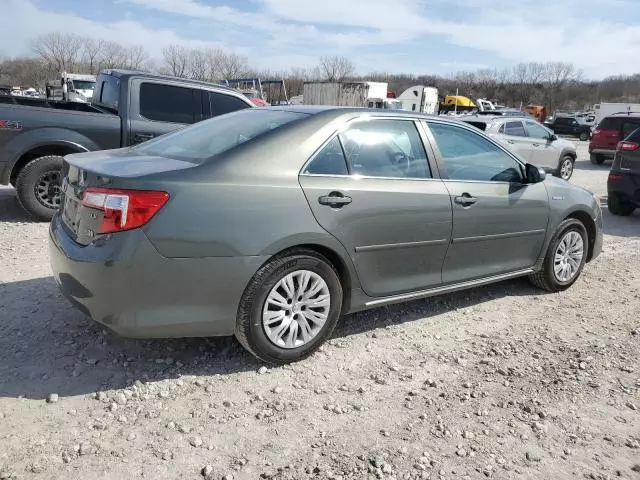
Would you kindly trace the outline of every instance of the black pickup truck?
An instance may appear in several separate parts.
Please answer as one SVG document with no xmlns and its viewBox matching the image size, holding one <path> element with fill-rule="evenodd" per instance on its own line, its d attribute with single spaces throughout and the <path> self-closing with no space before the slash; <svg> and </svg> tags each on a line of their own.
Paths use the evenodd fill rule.
<svg viewBox="0 0 640 480">
<path fill-rule="evenodd" d="M 574 117 L 556 117 L 550 122 L 544 122 L 544 126 L 552 130 L 554 133 L 564 135 L 570 135 L 578 138 L 582 141 L 586 141 L 590 138 L 591 130 L 591 126 L 578 122 Z"/>
<path fill-rule="evenodd" d="M 105 70 L 98 77 L 91 104 L 48 101 L 44 99 L 24 99 L 0 95 L 0 185 L 14 185 L 20 205 L 39 220 L 50 220 L 60 204 L 60 174 L 64 155 L 81 152 L 125 147 L 140 143 L 189 124 L 237 110 L 254 106 L 242 93 L 226 87 L 197 81 L 124 70 Z"/>
</svg>

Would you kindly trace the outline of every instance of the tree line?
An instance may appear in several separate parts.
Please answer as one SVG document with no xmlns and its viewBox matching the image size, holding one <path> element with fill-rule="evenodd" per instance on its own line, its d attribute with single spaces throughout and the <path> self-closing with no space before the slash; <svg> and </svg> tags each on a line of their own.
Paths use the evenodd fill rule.
<svg viewBox="0 0 640 480">
<path fill-rule="evenodd" d="M 43 88 L 47 82 L 56 79 L 61 71 L 96 74 L 102 69 L 115 68 L 148 71 L 211 82 L 219 82 L 224 79 L 254 77 L 284 80 L 289 96 L 300 95 L 305 81 L 358 81 L 365 80 L 387 82 L 390 90 L 397 94 L 414 85 L 436 86 L 442 95 L 459 93 L 470 98 L 488 98 L 513 107 L 531 104 L 541 104 L 552 108 L 578 109 L 591 104 L 603 102 L 640 102 L 640 74 L 610 77 L 597 81 L 585 79 L 580 70 L 569 62 L 521 63 L 505 69 L 481 69 L 474 71 L 462 71 L 449 75 L 427 75 L 381 72 L 375 72 L 365 75 L 357 75 L 354 63 L 345 56 L 326 56 L 320 58 L 317 65 L 311 68 L 298 68 L 293 66 L 287 71 L 273 71 L 257 70 L 251 67 L 246 57 L 217 47 L 189 48 L 179 44 L 168 45 L 162 51 L 162 58 L 154 60 L 143 45 L 123 45 L 116 42 L 65 33 L 50 33 L 33 39 L 31 43 L 31 55 L 13 58 L 0 58 L 0 83 L 30 87 Z"/>
</svg>

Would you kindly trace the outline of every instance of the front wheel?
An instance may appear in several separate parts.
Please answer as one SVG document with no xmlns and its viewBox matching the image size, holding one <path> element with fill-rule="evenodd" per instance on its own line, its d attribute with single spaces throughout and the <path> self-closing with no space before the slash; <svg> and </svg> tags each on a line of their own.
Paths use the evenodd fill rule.
<svg viewBox="0 0 640 480">
<path fill-rule="evenodd" d="M 551 292 L 557 292 L 565 290 L 571 286 L 579 277 L 585 264 L 588 250 L 588 238 L 585 226 L 577 219 L 566 219 L 559 226 L 550 243 L 545 256 L 542 267 L 539 271 L 529 277 L 531 282 L 538 287 Z"/>
<path fill-rule="evenodd" d="M 572 156 L 567 155 L 561 158 L 557 173 L 557 176 L 565 180 L 569 180 L 571 178 L 574 168 L 574 160 Z"/>
<path fill-rule="evenodd" d="M 30 161 L 19 173 L 15 182 L 17 197 L 21 206 L 35 218 L 42 221 L 50 221 L 60 206 L 61 194 L 61 174 L 63 163 L 63 156 L 43 156 Z"/>
<path fill-rule="evenodd" d="M 257 271 L 245 290 L 239 306 L 236 328 L 236 336 L 242 345 L 251 353 L 263 361 L 274 364 L 283 364 L 301 360 L 312 354 L 331 334 L 341 314 L 343 297 L 343 291 L 339 277 L 335 269 L 326 258 L 313 250 L 296 249 L 273 258 Z"/>
<path fill-rule="evenodd" d="M 581 132 L 579 135 L 579 140 L 584 141 L 588 140 L 589 138 L 589 134 L 586 132 Z"/>
</svg>

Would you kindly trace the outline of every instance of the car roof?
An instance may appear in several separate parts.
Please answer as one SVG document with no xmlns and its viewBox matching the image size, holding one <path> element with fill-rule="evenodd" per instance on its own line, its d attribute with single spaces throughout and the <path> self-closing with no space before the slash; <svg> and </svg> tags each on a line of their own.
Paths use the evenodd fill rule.
<svg viewBox="0 0 640 480">
<path fill-rule="evenodd" d="M 206 86 L 229 91 L 241 95 L 243 94 L 237 90 L 225 85 L 180 77 L 150 73 L 141 71 L 120 69 L 106 69 L 99 72 L 99 74 L 104 74 L 113 76 L 119 78 L 123 78 L 133 76 L 159 80 L 175 81 L 187 84 Z"/>
<path fill-rule="evenodd" d="M 615 112 L 617 113 L 610 114 L 605 117 L 613 117 L 617 118 L 624 117 L 640 117 L 640 112 Z"/>
</svg>

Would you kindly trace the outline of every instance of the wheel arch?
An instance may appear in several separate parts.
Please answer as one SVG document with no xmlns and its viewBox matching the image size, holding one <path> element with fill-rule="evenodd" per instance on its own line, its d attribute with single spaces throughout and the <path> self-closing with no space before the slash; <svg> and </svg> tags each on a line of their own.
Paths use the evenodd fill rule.
<svg viewBox="0 0 640 480">
<path fill-rule="evenodd" d="M 29 150 L 23 152 L 14 164 L 11 170 L 9 179 L 10 183 L 14 184 L 20 172 L 28 163 L 37 158 L 45 156 L 63 156 L 75 153 L 89 152 L 89 150 L 75 142 L 63 141 L 51 141 L 32 146 Z"/>
<path fill-rule="evenodd" d="M 591 261 L 593 257 L 594 248 L 596 239 L 597 229 L 595 222 L 587 212 L 583 210 L 576 210 L 565 217 L 564 220 L 569 219 L 574 219 L 580 221 L 585 227 L 587 231 L 588 239 L 588 243 L 587 262 Z"/>
</svg>

